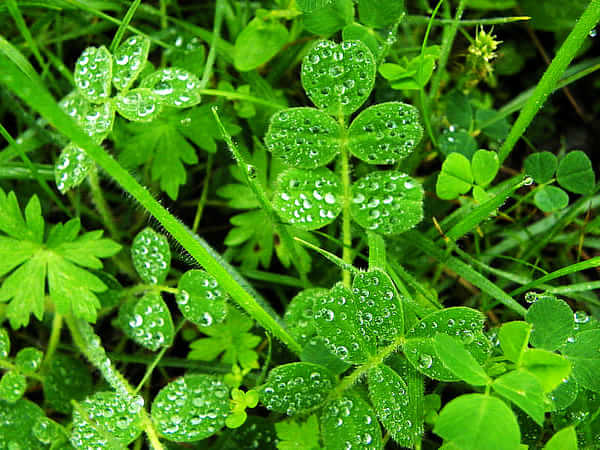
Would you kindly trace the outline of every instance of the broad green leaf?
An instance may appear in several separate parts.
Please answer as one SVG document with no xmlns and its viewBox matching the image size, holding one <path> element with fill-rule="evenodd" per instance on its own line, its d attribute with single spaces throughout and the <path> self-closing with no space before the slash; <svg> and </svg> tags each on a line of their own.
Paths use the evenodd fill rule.
<svg viewBox="0 0 600 450">
<path fill-rule="evenodd" d="M 437 180 L 436 187 L 436 192 L 439 198 L 446 200 L 451 200 L 456 198 L 460 195 L 467 193 L 471 189 L 473 181 L 473 176 L 469 160 L 461 154 L 457 153 L 450 153 L 443 163 L 442 168 Z"/>
<path fill-rule="evenodd" d="M 328 36 L 340 30 L 353 21 L 354 11 L 352 0 L 303 0 L 303 4 L 314 3 L 319 3 L 322 5 L 318 8 L 310 8 L 310 11 L 306 11 L 302 17 L 302 22 L 306 30 L 313 34 L 324 36 Z"/>
<path fill-rule="evenodd" d="M 320 228 L 332 222 L 337 217 L 341 210 L 341 182 L 338 176 L 326 168 L 319 168 L 314 170 L 289 169 L 279 176 L 276 183 L 276 189 L 273 199 L 273 205 L 283 220 L 301 229 L 312 230 Z"/>
<path fill-rule="evenodd" d="M 219 377 L 203 374 L 191 374 L 179 378 L 171 382 L 159 392 L 152 403 L 151 412 L 152 418 L 159 432 L 169 441 L 182 442 L 190 442 L 204 439 L 217 433 L 224 425 L 230 409 L 228 388 Z"/>
<path fill-rule="evenodd" d="M 536 206 L 541 210 L 548 213 L 561 210 L 567 207 L 569 202 L 569 195 L 562 189 L 555 186 L 544 186 L 536 192 L 534 199 Z"/>
<path fill-rule="evenodd" d="M 596 393 L 589 391 L 585 389 L 581 389 L 575 401 L 565 409 L 554 413 L 551 416 L 553 428 L 557 430 L 570 426 L 576 427 L 578 445 L 581 450 L 596 449 L 600 434 L 600 421 L 597 412 L 600 408 L 600 396 Z"/>
<path fill-rule="evenodd" d="M 557 178 L 558 184 L 569 191 L 578 194 L 586 194 L 591 192 L 595 184 L 595 176 L 590 159 L 583 151 L 570 151 L 559 163 L 557 171 Z"/>
<path fill-rule="evenodd" d="M 2 419 L 0 422 L 0 447 L 7 450 L 36 449 L 40 447 L 40 443 L 32 432 L 32 427 L 38 419 L 45 417 L 44 411 L 34 403 L 24 399 L 21 399 L 14 403 L 0 401 L 0 416 Z"/>
<path fill-rule="evenodd" d="M 187 70 L 199 76 L 201 75 L 205 64 L 206 56 L 206 51 L 202 40 L 197 36 L 187 30 L 179 28 L 170 28 L 168 32 L 170 36 L 163 40 L 173 46 L 171 48 L 165 49 L 163 53 L 167 66 L 179 67 Z"/>
<path fill-rule="evenodd" d="M 201 102 L 201 97 L 199 92 L 200 82 L 197 76 L 183 69 L 174 67 L 159 70 L 145 77 L 140 83 L 140 87 L 149 89 L 155 97 L 157 101 L 166 106 L 181 108 L 185 108 L 193 106 Z"/>
<path fill-rule="evenodd" d="M 112 56 L 105 46 L 98 47 L 87 47 L 77 60 L 74 72 L 74 78 L 75 84 L 81 95 L 89 101 L 93 103 L 100 103 L 106 101 L 110 96 L 112 73 Z"/>
<path fill-rule="evenodd" d="M 140 35 L 134 35 L 125 40 L 114 52 L 113 75 L 112 82 L 118 90 L 128 89 L 137 78 L 143 69 L 147 60 L 150 47 L 150 41 L 147 37 Z"/>
<path fill-rule="evenodd" d="M 568 340 L 566 345 L 561 350 L 568 360 L 572 362 L 573 366 L 573 376 L 579 385 L 594 392 L 600 392 L 600 329 L 582 331 L 581 333 L 576 334 L 573 341 Z"/>
<path fill-rule="evenodd" d="M 360 21 L 364 24 L 374 28 L 383 28 L 398 21 L 406 10 L 405 9 L 404 0 L 359 0 L 358 5 L 358 10 Z"/>
<path fill-rule="evenodd" d="M 349 146 L 350 152 L 358 158 L 370 164 L 392 164 L 405 158 L 411 153 L 422 138 L 423 130 L 419 122 L 419 113 L 415 107 L 401 102 L 386 102 L 368 108 L 361 112 L 351 124 L 348 132 Z"/>
<path fill-rule="evenodd" d="M 278 112 L 273 115 L 265 139 L 266 146 L 276 156 L 280 158 L 288 165 L 299 168 L 310 169 L 328 164 L 340 150 L 341 129 L 338 123 L 324 112 L 311 108 L 290 108 Z"/>
<path fill-rule="evenodd" d="M 339 375 L 351 367 L 351 364 L 341 360 L 333 353 L 329 351 L 329 345 L 325 344 L 324 338 L 320 336 L 315 336 L 308 340 L 304 347 L 300 356 L 300 361 L 318 364 L 327 368 L 335 375 Z"/>
<path fill-rule="evenodd" d="M 329 290 L 322 288 L 310 288 L 302 291 L 293 298 L 288 305 L 284 316 L 284 320 L 287 326 L 288 331 L 298 342 L 303 347 L 307 344 L 309 340 L 315 336 L 316 330 L 314 320 L 313 306 L 317 299 L 329 295 Z"/>
<path fill-rule="evenodd" d="M 32 347 L 25 347 L 18 352 L 15 358 L 15 364 L 20 370 L 26 374 L 30 373 L 34 373 L 40 368 L 43 356 L 42 352 L 36 348 Z"/>
<path fill-rule="evenodd" d="M 171 255 L 168 239 L 150 228 L 145 228 L 137 234 L 133 241 L 131 248 L 132 261 L 135 268 L 140 277 L 144 282 L 152 284 L 159 284 L 164 282 L 170 269 Z"/>
<path fill-rule="evenodd" d="M 154 120 L 162 111 L 162 104 L 158 95 L 148 88 L 137 88 L 122 93 L 115 97 L 114 101 L 116 109 L 123 117 L 129 120 L 137 122 L 149 122 Z"/>
<path fill-rule="evenodd" d="M 281 365 L 271 370 L 267 379 L 260 392 L 261 402 L 267 409 L 286 414 L 290 416 L 305 412 L 310 409 L 317 407 L 325 401 L 334 384 L 334 379 L 331 373 L 325 367 L 315 364 L 302 362 Z"/>
<path fill-rule="evenodd" d="M 408 407 L 409 401 L 408 388 L 404 380 L 393 369 L 382 364 L 369 370 L 368 377 L 369 396 L 379 419 L 387 432 L 389 432 L 394 440 L 401 445 L 411 447 L 413 422 L 417 422 L 411 415 Z"/>
<path fill-rule="evenodd" d="M 558 164 L 556 156 L 554 154 L 547 151 L 543 151 L 541 152 L 533 153 L 526 158 L 524 165 L 525 173 L 533 178 L 537 183 L 542 184 L 549 182 L 553 177 L 556 171 Z"/>
<path fill-rule="evenodd" d="M 90 158 L 84 150 L 71 143 L 64 148 L 59 156 L 54 168 L 56 185 L 59 191 L 63 193 L 71 189 L 80 185 L 85 179 L 90 171 L 94 169 L 95 164 L 92 158 Z"/>
<path fill-rule="evenodd" d="M 531 325 L 523 321 L 514 321 L 510 322 L 507 322 L 502 325 L 498 334 L 500 345 L 505 356 L 511 361 L 515 363 L 519 361 L 523 352 L 528 346 L 531 329 Z"/>
<path fill-rule="evenodd" d="M 554 390 L 562 381 L 568 377 L 571 372 L 571 364 L 567 359 L 555 353 L 541 349 L 530 349 L 524 351 L 521 358 L 521 366 L 537 376 L 542 385 L 544 392 L 549 392 Z"/>
<path fill-rule="evenodd" d="M 352 292 L 338 282 L 330 291 L 328 296 L 316 298 L 313 307 L 315 327 L 329 349 L 343 361 L 356 364 L 367 361 L 369 357 L 375 353 L 376 344 L 370 336 L 363 336 L 360 331 L 360 325 L 358 316 L 359 306 Z"/>
<path fill-rule="evenodd" d="M 360 334 L 375 339 L 379 345 L 390 341 L 404 333 L 404 316 L 400 297 L 388 275 L 382 270 L 377 269 L 366 272 L 362 272 L 353 278 L 352 291 L 355 299 Z"/>
<path fill-rule="evenodd" d="M 475 127 L 479 128 L 487 122 L 494 121 L 492 124 L 481 128 L 481 132 L 492 140 L 499 142 L 504 141 L 508 135 L 511 127 L 506 118 L 501 115 L 498 111 L 485 109 L 477 109 L 475 115 Z"/>
<path fill-rule="evenodd" d="M 453 307 L 431 313 L 425 317 L 407 333 L 404 351 L 411 364 L 422 373 L 432 378 L 444 381 L 456 381 L 458 378 L 444 366 L 443 362 L 436 355 L 434 344 L 434 339 L 438 332 L 459 338 L 477 362 L 481 364 L 487 360 L 489 349 L 489 342 L 482 330 L 484 319 L 483 315 L 478 311 L 467 307 Z"/>
<path fill-rule="evenodd" d="M 477 203 L 481 205 L 494 197 L 493 195 L 487 192 L 482 188 L 478 185 L 474 185 L 472 192 L 473 198 Z"/>
<path fill-rule="evenodd" d="M 366 101 L 374 85 L 376 67 L 373 55 L 366 45 L 359 41 L 345 41 L 339 44 L 327 40 L 317 42 L 303 59 L 301 74 L 302 84 L 308 96 L 316 106 L 335 116 L 349 115 L 357 109 Z"/>
<path fill-rule="evenodd" d="M 552 437 L 546 444 L 543 448 L 543 450 L 577 450 L 578 448 L 577 436 L 574 426 L 570 426 L 557 431 Z"/>
<path fill-rule="evenodd" d="M 492 386 L 497 393 L 514 403 L 529 415 L 538 425 L 543 426 L 544 420 L 544 394 L 542 386 L 536 376 L 523 369 L 517 369 L 506 374 L 494 380 Z"/>
<path fill-rule="evenodd" d="M 277 450 L 278 440 L 274 425 L 271 419 L 259 416 L 249 416 L 244 424 L 232 433 L 228 433 L 228 438 L 223 447 L 224 450 L 239 450 L 251 444 L 254 448 L 262 450 Z"/>
<path fill-rule="evenodd" d="M 553 351 L 557 349 L 566 342 L 567 338 L 571 335 L 574 324 L 573 312 L 567 303 L 552 296 L 540 296 L 529 308 L 526 314 L 526 319 L 532 326 L 530 341 L 533 346 Z"/>
<path fill-rule="evenodd" d="M 68 443 L 68 436 L 64 428 L 56 422 L 45 417 L 39 417 L 36 421 L 33 427 L 32 432 L 37 439 L 44 444 L 51 445 L 51 448 L 56 449 L 68 448 L 71 447 Z"/>
<path fill-rule="evenodd" d="M 288 38 L 288 31 L 286 27 L 277 21 L 273 20 L 264 20 L 260 18 L 253 18 L 248 24 L 237 36 L 234 47 L 234 65 L 236 69 L 243 72 L 252 70 L 264 64 L 273 58 L 287 42 Z"/>
<path fill-rule="evenodd" d="M 73 425 L 70 438 L 71 444 L 76 448 L 98 448 L 117 449 L 125 447 L 132 442 L 142 433 L 142 420 L 140 412 L 144 402 L 141 397 L 127 397 L 115 392 L 97 392 L 83 401 L 73 411 Z"/>
<path fill-rule="evenodd" d="M 485 385 L 491 380 L 480 365 L 471 354 L 464 347 L 461 341 L 454 337 L 444 333 L 439 333 L 435 336 L 433 345 L 437 356 L 445 367 L 457 377 L 472 385 L 477 386 Z"/>
<path fill-rule="evenodd" d="M 562 380 L 554 390 L 546 395 L 550 402 L 548 409 L 553 411 L 562 410 L 571 405 L 577 398 L 579 391 L 579 386 L 572 373 L 568 378 Z"/>
<path fill-rule="evenodd" d="M 27 384 L 25 376 L 13 370 L 4 373 L 4 374 L 0 380 L 0 400 L 10 403 L 14 403 L 23 397 Z"/>
<path fill-rule="evenodd" d="M 334 0 L 296 0 L 296 5 L 299 10 L 305 13 L 309 13 L 316 10 L 320 9 L 334 2 Z"/>
<path fill-rule="evenodd" d="M 380 44 L 378 39 L 378 35 L 372 32 L 372 29 L 355 22 L 353 22 L 343 28 L 342 33 L 342 38 L 344 41 L 353 40 L 361 41 L 369 48 L 376 59 L 379 59 L 384 49 Z"/>
<path fill-rule="evenodd" d="M 498 156 L 496 152 L 484 150 L 478 150 L 473 156 L 471 163 L 472 172 L 474 180 L 480 186 L 484 187 L 491 183 L 495 177 L 500 167 Z"/>
<path fill-rule="evenodd" d="M 120 326 L 124 333 L 140 345 L 152 351 L 156 351 L 162 347 L 168 347 L 172 345 L 174 337 L 174 327 L 170 312 L 160 294 L 156 292 L 148 292 L 140 299 L 129 304 L 124 304 L 121 308 L 119 316 Z"/>
<path fill-rule="evenodd" d="M 115 109 L 111 101 L 99 104 L 94 104 L 90 103 L 77 91 L 73 91 L 59 102 L 59 106 L 68 114 L 73 117 L 83 130 L 98 143 L 102 142 L 111 130 L 114 122 Z"/>
<path fill-rule="evenodd" d="M 445 97 L 446 105 L 446 114 L 448 121 L 454 128 L 458 127 L 466 130 L 470 130 L 473 120 L 473 110 L 469 98 L 459 90 L 454 90 Z"/>
<path fill-rule="evenodd" d="M 52 359 L 48 370 L 45 375 L 42 383 L 45 403 L 51 408 L 63 414 L 70 414 L 72 409 L 71 401 L 74 400 L 79 402 L 92 392 L 92 379 L 88 367 L 78 359 L 73 358 L 67 355 L 59 354 L 55 354 Z"/>
<path fill-rule="evenodd" d="M 206 271 L 193 269 L 186 272 L 181 276 L 178 285 L 179 293 L 175 296 L 178 306 L 185 318 L 199 326 L 204 327 L 223 322 L 227 314 L 226 303 L 227 295 L 219 285 L 215 278 Z"/>
<path fill-rule="evenodd" d="M 323 442 L 328 450 L 344 450 L 350 448 L 358 448 L 366 450 L 380 450 L 383 446 L 381 432 L 375 413 L 367 402 L 357 395 L 347 394 L 327 404 L 321 411 L 320 419 Z"/>
<path fill-rule="evenodd" d="M 321 447 L 319 442 L 320 432 L 317 416 L 312 415 L 304 422 L 299 422 L 292 420 L 288 420 L 276 423 L 275 426 L 279 440 L 276 447 L 280 450 L 320 450 Z"/>
<path fill-rule="evenodd" d="M 2 359 L 6 359 L 10 353 L 11 344 L 9 335 L 6 329 L 4 328 L 0 328 L 0 358 Z"/>
<path fill-rule="evenodd" d="M 456 398 L 445 405 L 438 417 L 433 431 L 444 439 L 445 443 L 450 443 L 463 450 L 515 450 L 519 448 L 520 438 L 519 426 L 513 412 L 502 400 L 488 395 L 478 394 L 467 394 Z"/>
<path fill-rule="evenodd" d="M 450 130 L 443 133 L 439 140 L 439 147 L 442 154 L 449 156 L 453 153 L 458 153 L 470 160 L 478 148 L 477 141 L 465 130 L 456 130 L 451 128 Z"/>
<path fill-rule="evenodd" d="M 352 197 L 351 210 L 354 220 L 363 227 L 369 230 L 388 235 L 402 233 L 414 227 L 423 220 L 423 189 L 420 183 L 403 173 L 396 171 L 376 171 L 364 176 L 352 184 Z"/>
</svg>

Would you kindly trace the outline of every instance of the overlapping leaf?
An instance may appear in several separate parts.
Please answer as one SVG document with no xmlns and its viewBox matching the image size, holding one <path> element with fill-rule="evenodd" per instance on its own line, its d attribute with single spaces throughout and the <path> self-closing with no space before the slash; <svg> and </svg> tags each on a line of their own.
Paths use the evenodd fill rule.
<svg viewBox="0 0 600 450">
<path fill-rule="evenodd" d="M 168 347 L 172 345 L 174 337 L 174 327 L 170 312 L 160 294 L 155 292 L 149 292 L 140 299 L 123 305 L 120 311 L 119 318 L 120 326 L 124 333 L 140 345 L 153 351 L 157 351 L 160 347 Z"/>
<path fill-rule="evenodd" d="M 154 120 L 162 111 L 162 103 L 158 95 L 148 88 L 136 88 L 118 95 L 114 100 L 116 110 L 125 118 L 131 121 L 140 122 L 149 122 Z"/>
<path fill-rule="evenodd" d="M 202 270 L 189 270 L 181 276 L 178 285 L 179 292 L 176 296 L 177 303 L 184 316 L 184 317 L 199 326 L 204 327 L 223 322 L 226 316 L 227 311 L 226 306 L 226 300 L 227 296 L 214 277 L 207 272 Z"/>
</svg>

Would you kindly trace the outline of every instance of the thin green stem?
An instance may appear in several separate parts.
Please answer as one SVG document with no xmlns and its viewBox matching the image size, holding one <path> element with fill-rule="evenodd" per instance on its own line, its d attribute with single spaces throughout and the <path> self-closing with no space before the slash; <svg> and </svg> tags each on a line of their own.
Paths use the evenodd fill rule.
<svg viewBox="0 0 600 450">
<path fill-rule="evenodd" d="M 63 318 L 61 314 L 55 313 L 52 323 L 51 333 L 49 339 L 42 366 L 42 372 L 45 372 L 50 366 L 53 357 L 60 342 L 61 330 L 62 332 Z"/>
<path fill-rule="evenodd" d="M 215 7 L 215 15 L 213 27 L 213 35 L 211 40 L 209 53 L 205 65 L 202 77 L 199 86 L 202 90 L 207 86 L 212 74 L 214 63 L 216 58 L 217 44 L 219 38 L 221 26 L 223 18 L 223 0 L 216 0 Z"/>
<path fill-rule="evenodd" d="M 386 270 L 386 249 L 385 242 L 382 236 L 369 230 L 367 234 L 368 239 L 369 253 L 369 261 L 368 266 L 370 270 L 376 268 L 383 270 Z"/>
<path fill-rule="evenodd" d="M 247 94 L 236 92 L 230 91 L 226 91 L 215 89 L 198 89 L 199 94 L 204 95 L 220 96 L 232 100 L 242 100 L 270 107 L 278 110 L 286 107 L 284 104 L 276 103 L 266 100 Z"/>
<path fill-rule="evenodd" d="M 351 178 L 350 157 L 348 147 L 348 140 L 346 122 L 341 114 L 338 120 L 342 131 L 342 135 L 340 141 L 340 177 L 342 181 L 343 194 L 342 197 L 342 258 L 345 263 L 350 266 L 352 265 L 352 240 L 351 217 L 350 207 L 351 199 Z M 343 270 L 342 275 L 342 279 L 345 286 L 350 287 L 351 281 L 351 272 L 348 270 Z"/>
<path fill-rule="evenodd" d="M 104 226 L 108 229 L 110 234 L 115 240 L 119 241 L 120 237 L 120 232 L 116 224 L 112 213 L 104 197 L 100 184 L 97 170 L 93 169 L 88 173 L 88 180 L 90 187 L 90 191 L 92 195 L 92 199 L 102 219 Z"/>
<path fill-rule="evenodd" d="M 507 17 L 500 17 L 479 19 L 461 20 L 458 23 L 459 26 L 471 26 L 492 25 L 512 23 L 522 21 L 527 21 L 532 18 L 528 16 L 509 16 Z M 426 24 L 430 22 L 431 18 L 426 16 L 407 15 L 406 20 L 407 24 Z M 437 26 L 452 25 L 456 23 L 456 19 L 433 19 L 433 25 Z"/>
<path fill-rule="evenodd" d="M 141 0 L 134 0 L 131 4 L 124 17 L 116 32 L 114 37 L 110 45 L 109 50 L 112 54 L 116 50 L 120 43 L 122 39 L 124 34 L 128 27 L 135 13 L 141 2 Z"/>
<path fill-rule="evenodd" d="M 207 158 L 206 173 L 203 182 L 203 186 L 202 191 L 197 207 L 192 228 L 192 230 L 195 234 L 197 232 L 207 200 L 212 168 L 214 158 L 214 154 L 209 154 Z"/>
<path fill-rule="evenodd" d="M 600 20 L 600 0 L 592 0 L 560 48 L 557 54 L 537 85 L 532 95 L 528 100 L 510 131 L 509 135 L 499 150 L 500 163 L 504 162 L 514 148 L 516 144 L 543 105 L 550 94 L 555 88 L 561 77 L 587 38 L 590 32 Z"/>
</svg>

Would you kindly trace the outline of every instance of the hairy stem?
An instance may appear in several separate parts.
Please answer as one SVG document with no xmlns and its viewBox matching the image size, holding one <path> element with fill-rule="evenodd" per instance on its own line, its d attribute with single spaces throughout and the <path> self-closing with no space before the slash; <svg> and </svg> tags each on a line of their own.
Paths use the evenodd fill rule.
<svg viewBox="0 0 600 450">
<path fill-rule="evenodd" d="M 42 371 L 45 372 L 49 367 L 60 340 L 61 330 L 62 332 L 63 318 L 61 314 L 55 313 L 52 324 L 51 332 L 44 358 L 42 366 Z"/>
<path fill-rule="evenodd" d="M 348 148 L 347 128 L 343 117 L 340 114 L 339 121 L 342 132 L 341 142 L 340 149 L 341 147 L 340 175 L 342 182 L 343 189 L 342 202 L 342 244 L 343 242 L 342 257 L 343 261 L 348 265 L 352 265 L 352 241 L 351 218 L 350 208 L 351 196 L 351 179 L 350 158 Z M 351 273 L 347 270 L 343 270 L 342 275 L 343 282 L 345 286 L 350 287 L 351 281 Z"/>
</svg>

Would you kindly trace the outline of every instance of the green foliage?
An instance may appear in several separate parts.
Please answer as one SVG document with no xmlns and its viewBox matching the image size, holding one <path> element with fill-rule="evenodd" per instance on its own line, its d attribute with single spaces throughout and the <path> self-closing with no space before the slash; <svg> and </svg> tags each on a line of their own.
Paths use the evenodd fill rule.
<svg viewBox="0 0 600 450">
<path fill-rule="evenodd" d="M 159 234 L 150 228 L 145 228 L 136 235 L 131 246 L 132 261 L 135 268 L 141 279 L 147 283 L 154 284 L 164 283 L 170 267 L 171 255 L 168 241 L 166 237 Z"/>
<path fill-rule="evenodd" d="M 565 343 L 572 331 L 574 324 L 573 314 L 570 307 L 562 300 L 549 296 L 541 296 L 534 302 L 528 310 L 526 315 L 526 319 L 532 326 L 530 341 L 533 346 L 550 350 L 555 350 Z"/>
<path fill-rule="evenodd" d="M 99 48 L 93 47 L 86 48 L 76 62 L 74 73 L 74 80 L 79 93 L 88 101 L 94 103 L 101 103 L 108 99 L 110 93 L 112 74 L 112 56 L 104 45 Z"/>
<path fill-rule="evenodd" d="M 207 272 L 200 270 L 190 270 L 181 276 L 178 285 L 179 292 L 176 297 L 179 308 L 186 319 L 201 327 L 207 327 L 215 323 L 220 323 L 224 321 L 227 313 L 226 304 L 227 295 L 220 287 L 216 279 Z"/>
<path fill-rule="evenodd" d="M 353 2 L 350 0 L 301 0 L 302 6 L 298 6 L 306 13 L 302 16 L 304 28 L 308 31 L 315 34 L 323 36 L 328 36 L 342 29 L 346 25 L 352 22 L 354 13 Z"/>
<path fill-rule="evenodd" d="M 312 337 L 316 335 L 316 327 L 313 321 L 314 314 L 313 311 L 313 305 L 318 303 L 319 299 L 328 296 L 329 292 L 327 289 L 319 288 L 310 288 L 302 291 L 295 296 L 290 302 L 285 312 L 284 319 L 291 335 L 304 347 Z"/>
<path fill-rule="evenodd" d="M 127 90 L 137 78 L 143 70 L 147 60 L 150 47 L 150 40 L 144 36 L 140 35 L 136 35 L 129 38 L 116 49 L 113 56 L 113 68 L 112 81 L 115 87 L 119 90 Z"/>
<path fill-rule="evenodd" d="M 476 151 L 472 156 L 471 162 L 462 153 L 453 152 L 448 155 L 444 162 L 436 184 L 436 192 L 439 198 L 449 200 L 456 198 L 461 195 L 468 193 L 473 186 L 473 197 L 479 203 L 483 203 L 491 198 L 489 194 L 483 189 L 491 183 L 498 173 L 499 167 L 498 155 L 494 152 L 481 149 Z"/>
<path fill-rule="evenodd" d="M 159 103 L 169 107 L 184 108 L 196 105 L 202 100 L 198 91 L 200 81 L 195 75 L 183 69 L 177 68 L 167 68 L 155 72 L 143 78 L 140 83 L 140 87 L 150 89 L 152 93 L 157 99 Z"/>
<path fill-rule="evenodd" d="M 4 374 L 0 380 L 0 400 L 10 403 L 14 403 L 20 399 L 23 395 L 27 386 L 26 377 L 19 373 L 14 371 L 9 371 Z"/>
<path fill-rule="evenodd" d="M 424 54 L 411 58 L 404 56 L 401 64 L 389 63 L 384 63 L 379 67 L 379 71 L 382 76 L 390 82 L 390 88 L 398 90 L 419 90 L 424 88 L 428 83 L 433 73 L 436 62 L 440 55 L 440 46 L 430 46 L 425 48 Z"/>
<path fill-rule="evenodd" d="M 544 212 L 552 212 L 561 210 L 568 206 L 569 200 L 568 194 L 563 190 L 555 186 L 544 186 L 536 192 L 534 199 L 535 204 Z"/>
<path fill-rule="evenodd" d="M 527 157 L 524 163 L 525 173 L 532 177 L 537 183 L 542 184 L 548 183 L 553 177 L 558 166 L 558 161 L 555 155 L 547 151 L 540 152 L 534 153 Z"/>
<path fill-rule="evenodd" d="M 53 358 L 45 375 L 43 382 L 44 399 L 47 405 L 57 411 L 68 415 L 72 409 L 72 400 L 79 402 L 81 401 L 92 392 L 92 378 L 87 366 L 79 360 L 64 354 L 56 354 Z"/>
<path fill-rule="evenodd" d="M 574 339 L 567 339 L 567 342 L 562 352 L 568 360 L 572 362 L 573 366 L 573 377 L 581 386 L 594 392 L 600 392 L 600 384 L 597 376 L 597 372 L 600 367 L 600 329 L 584 331 L 575 335 Z"/>
<path fill-rule="evenodd" d="M 477 361 L 465 348 L 463 343 L 457 338 L 444 333 L 438 333 L 434 339 L 434 345 L 435 353 L 445 367 L 457 377 L 472 385 L 477 386 L 485 385 L 489 382 L 489 378 Z"/>
<path fill-rule="evenodd" d="M 236 39 L 234 49 L 234 64 L 237 70 L 244 72 L 252 70 L 262 65 L 272 59 L 280 50 L 285 45 L 288 38 L 288 31 L 286 27 L 276 21 L 264 20 L 257 17 L 250 21 L 246 27 L 239 33 Z"/>
<path fill-rule="evenodd" d="M 319 424 L 316 416 L 312 415 L 304 422 L 299 422 L 292 420 L 288 420 L 276 423 L 275 427 L 279 441 L 277 445 L 279 450 L 316 450 L 321 448 L 319 441 Z"/>
<path fill-rule="evenodd" d="M 375 0 L 373 1 L 363 0 L 358 1 L 358 12 L 361 22 L 373 28 L 382 28 L 397 21 L 405 11 L 404 0 Z"/>
<path fill-rule="evenodd" d="M 561 186 L 571 192 L 578 194 L 586 194 L 592 191 L 595 184 L 595 176 L 590 159 L 583 151 L 570 151 L 565 157 L 560 160 L 557 171 L 557 181 Z"/>
<path fill-rule="evenodd" d="M 44 413 L 42 409 L 34 403 L 25 399 L 21 399 L 14 403 L 0 401 L 0 416 L 4 419 L 0 423 L 0 447 L 8 449 L 27 448 L 39 448 L 39 442 L 31 432 L 32 426 L 40 418 L 44 417 Z"/>
</svg>

